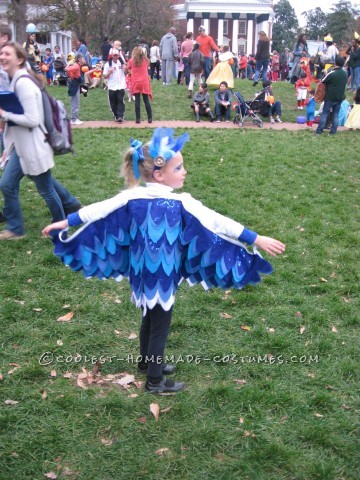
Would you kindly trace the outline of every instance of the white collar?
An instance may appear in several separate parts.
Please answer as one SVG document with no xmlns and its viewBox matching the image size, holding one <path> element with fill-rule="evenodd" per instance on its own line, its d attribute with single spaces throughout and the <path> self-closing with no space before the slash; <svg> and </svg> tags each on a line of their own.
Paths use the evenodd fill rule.
<svg viewBox="0 0 360 480">
<path fill-rule="evenodd" d="M 173 190 L 173 188 L 169 186 L 165 185 L 155 182 L 146 182 L 146 187 L 155 190 L 161 190 L 165 192 L 172 192 Z"/>
</svg>

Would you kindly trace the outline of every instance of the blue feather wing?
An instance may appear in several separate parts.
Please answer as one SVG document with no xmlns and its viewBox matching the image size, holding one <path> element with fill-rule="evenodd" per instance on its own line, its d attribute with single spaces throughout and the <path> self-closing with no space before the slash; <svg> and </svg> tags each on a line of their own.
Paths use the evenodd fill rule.
<svg viewBox="0 0 360 480">
<path fill-rule="evenodd" d="M 114 211 L 104 218 L 87 224 L 72 236 L 65 240 L 61 240 L 58 236 L 54 237 L 53 241 L 55 245 L 54 254 L 60 258 L 65 265 L 69 266 L 72 270 L 82 272 L 85 277 L 97 277 L 101 279 L 106 279 L 112 277 L 116 279 L 129 276 L 129 264 L 130 226 L 129 217 L 126 206 L 124 206 Z"/>
<path fill-rule="evenodd" d="M 197 218 L 183 208 L 183 228 L 182 232 L 183 260 L 181 266 L 181 274 L 190 284 L 201 283 L 205 288 L 218 287 L 227 289 L 232 288 L 240 289 L 249 284 L 255 284 L 261 281 L 261 274 L 268 274 L 272 273 L 272 267 L 270 263 L 262 258 L 258 253 L 251 253 L 243 246 L 225 239 L 212 232 L 203 226 Z"/>
</svg>

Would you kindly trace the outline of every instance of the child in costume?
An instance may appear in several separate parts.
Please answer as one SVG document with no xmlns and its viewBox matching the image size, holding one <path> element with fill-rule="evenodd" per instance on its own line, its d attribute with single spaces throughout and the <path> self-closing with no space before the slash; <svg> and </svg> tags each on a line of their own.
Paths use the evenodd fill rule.
<svg viewBox="0 0 360 480">
<path fill-rule="evenodd" d="M 206 83 L 210 86 L 218 86 L 221 81 L 226 81 L 230 89 L 234 88 L 234 77 L 233 72 L 231 66 L 234 63 L 232 51 L 231 53 L 228 46 L 224 46 L 221 53 L 219 55 L 219 63 L 214 67 L 209 76 Z"/>
<path fill-rule="evenodd" d="M 350 113 L 346 121 L 345 126 L 346 127 L 350 129 L 360 129 L 360 86 L 356 91 L 356 93 L 354 99 L 354 104 Z"/>
<path fill-rule="evenodd" d="M 82 208 L 75 214 L 70 214 L 66 220 L 49 225 L 43 229 L 43 235 L 49 235 L 52 231 L 85 224 L 67 239 L 63 232 L 54 236 L 55 254 L 73 270 L 82 272 L 86 277 L 113 278 L 119 282 L 124 277 L 129 279 L 132 291 L 132 300 L 143 312 L 140 333 L 140 355 L 142 359 L 138 366 L 138 371 L 148 375 L 144 390 L 154 393 L 178 392 L 184 388 L 184 383 L 170 380 L 163 376 L 175 372 L 175 366 L 162 363 L 171 321 L 176 292 L 181 281 L 185 279 L 191 284 L 200 283 L 206 289 L 215 286 L 227 289 L 231 287 L 240 289 L 249 283 L 255 284 L 261 281 L 260 273 L 268 274 L 272 272 L 272 266 L 256 252 L 251 254 L 241 242 L 254 244 L 273 256 L 284 252 L 285 246 L 277 240 L 259 235 L 240 224 L 206 207 L 187 193 L 174 193 L 173 189 L 183 188 L 186 172 L 181 150 L 190 137 L 185 133 L 178 138 L 173 137 L 174 129 L 156 128 L 150 142 L 145 145 L 140 141 L 131 139 L 131 147 L 126 153 L 123 166 L 123 175 L 130 188 L 107 200 Z M 146 186 L 139 186 L 140 179 L 146 182 Z"/>
<path fill-rule="evenodd" d="M 51 85 L 51 83 L 53 80 L 53 66 L 54 60 L 55 60 L 50 48 L 46 48 L 46 54 L 43 61 L 44 64 L 47 65 L 48 69 L 46 72 L 46 79 L 47 85 Z"/>
<path fill-rule="evenodd" d="M 305 105 L 305 101 L 307 96 L 307 93 L 310 89 L 310 80 L 307 76 L 305 71 L 301 70 L 300 77 L 296 82 L 295 85 L 296 94 L 297 98 L 297 108 L 301 110 L 303 110 Z"/>
<path fill-rule="evenodd" d="M 209 115 L 210 119 L 210 122 L 213 122 L 215 118 L 210 108 L 210 95 L 207 91 L 207 83 L 202 83 L 199 87 L 199 91 L 195 94 L 193 102 L 191 106 L 194 110 L 195 115 L 196 119 L 196 123 L 200 121 L 200 115 Z"/>
<path fill-rule="evenodd" d="M 312 127 L 314 121 L 315 113 L 316 102 L 314 98 L 314 95 L 315 91 L 310 89 L 308 97 L 305 103 L 306 105 L 306 110 L 307 126 Z"/>
</svg>

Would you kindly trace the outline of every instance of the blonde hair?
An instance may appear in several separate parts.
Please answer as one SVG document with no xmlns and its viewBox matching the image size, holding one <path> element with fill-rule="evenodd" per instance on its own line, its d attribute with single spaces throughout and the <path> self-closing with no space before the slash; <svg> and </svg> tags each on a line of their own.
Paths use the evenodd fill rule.
<svg viewBox="0 0 360 480">
<path fill-rule="evenodd" d="M 154 163 L 154 159 L 150 157 L 149 152 L 149 147 L 150 143 L 146 143 L 143 147 L 144 160 L 140 160 L 138 164 L 140 174 L 140 178 L 136 180 L 134 173 L 133 158 L 134 148 L 131 148 L 126 151 L 123 163 L 121 169 L 121 175 L 124 179 L 127 186 L 129 187 L 133 187 L 139 184 L 140 180 L 147 181 L 153 180 Z"/>
<path fill-rule="evenodd" d="M 265 31 L 259 31 L 258 35 L 262 37 L 263 40 L 268 41 L 269 41 L 269 39 Z"/>
<path fill-rule="evenodd" d="M 147 62 L 147 56 L 142 47 L 140 46 L 135 46 L 132 52 L 132 57 L 135 66 L 140 66 L 145 59 Z"/>
</svg>

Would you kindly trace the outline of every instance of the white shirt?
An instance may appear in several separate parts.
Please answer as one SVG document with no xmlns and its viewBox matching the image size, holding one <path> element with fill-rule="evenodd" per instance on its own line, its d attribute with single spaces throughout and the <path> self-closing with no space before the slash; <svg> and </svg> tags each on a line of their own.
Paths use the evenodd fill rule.
<svg viewBox="0 0 360 480">
<path fill-rule="evenodd" d="M 10 80 L 8 74 L 3 70 L 1 64 L 0 66 L 0 91 L 8 91 L 10 88 Z"/>
<path fill-rule="evenodd" d="M 160 56 L 159 47 L 157 46 L 152 46 L 150 49 L 150 62 L 152 63 L 156 63 L 159 59 L 160 61 Z"/>
<path fill-rule="evenodd" d="M 123 71 L 121 62 L 118 60 L 116 63 L 113 58 L 111 67 L 107 61 L 104 68 L 104 73 L 103 71 L 104 76 L 108 75 L 112 68 L 116 69 L 110 75 L 107 80 L 108 84 L 108 90 L 121 90 L 126 88 L 126 83 L 124 71 Z"/>
</svg>

